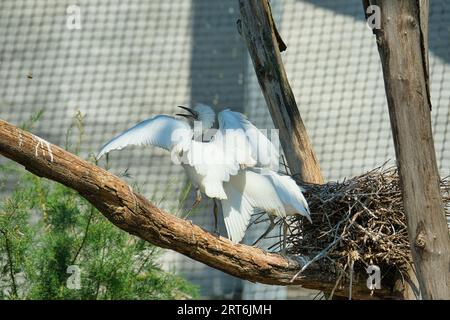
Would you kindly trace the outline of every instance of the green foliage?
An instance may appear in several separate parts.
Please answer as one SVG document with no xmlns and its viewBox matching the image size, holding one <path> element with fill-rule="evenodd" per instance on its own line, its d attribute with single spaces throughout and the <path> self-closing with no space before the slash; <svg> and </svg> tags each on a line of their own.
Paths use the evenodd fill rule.
<svg viewBox="0 0 450 320">
<path fill-rule="evenodd" d="M 0 165 L 0 192 L 8 191 L 7 197 L 0 198 L 0 299 L 176 299 L 197 298 L 198 289 L 182 278 L 170 272 L 163 271 L 157 261 L 161 253 L 159 249 L 119 229 L 112 224 L 91 205 L 74 191 L 59 184 L 35 176 L 24 171 L 14 164 L 8 163 Z M 67 284 L 69 278 L 68 267 L 76 264 L 80 271 L 79 288 L 71 288 Z M 75 148 L 78 152 L 81 137 L 79 134 Z"/>
</svg>

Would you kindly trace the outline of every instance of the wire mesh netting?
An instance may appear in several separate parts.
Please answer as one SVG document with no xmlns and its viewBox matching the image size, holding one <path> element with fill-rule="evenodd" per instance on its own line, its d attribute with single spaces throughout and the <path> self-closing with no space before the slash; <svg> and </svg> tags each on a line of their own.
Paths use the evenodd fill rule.
<svg viewBox="0 0 450 320">
<path fill-rule="evenodd" d="M 198 102 L 210 104 L 217 110 L 229 107 L 247 114 L 250 120 L 259 127 L 269 129 L 273 126 L 244 44 L 236 29 L 239 10 L 237 1 L 179 0 L 123 1 L 113 0 L 45 1 L 1 0 L 0 7 L 0 117 L 18 125 L 40 109 L 44 110 L 44 115 L 34 132 L 55 144 L 65 146 L 67 131 L 78 109 L 83 113 L 85 134 L 81 152 L 83 157 L 96 150 L 111 137 L 141 120 L 160 113 L 174 114 L 177 105 L 188 105 Z M 284 0 L 271 2 L 275 20 L 288 49 L 282 54 L 288 76 L 326 179 L 335 180 L 359 174 L 395 158 L 390 131 L 381 67 L 374 37 L 365 24 L 361 2 L 348 0 L 335 1 L 329 0 Z M 450 27 L 448 22 L 450 3 L 444 0 L 430 2 L 430 63 L 433 128 L 439 168 L 442 177 L 450 174 Z M 111 172 L 121 174 L 128 168 L 131 176 L 126 179 L 143 193 L 169 211 L 176 210 L 180 193 L 186 181 L 182 168 L 171 163 L 170 157 L 165 151 L 155 148 L 135 148 L 128 152 L 115 152 L 108 158 Z M 167 268 L 180 273 L 199 285 L 203 296 L 210 298 L 289 298 L 311 297 L 311 293 L 298 289 L 258 285 L 236 279 L 168 250 L 161 261 Z M 211 231 L 213 223 L 211 201 L 205 200 L 197 213 L 188 218 Z M 67 8 L 75 3 L 80 9 L 81 30 L 67 28 Z M 266 227 L 252 226 L 246 241 L 254 240 Z M 221 224 L 221 234 L 227 234 Z M 271 244 L 268 238 L 262 246 Z"/>
</svg>

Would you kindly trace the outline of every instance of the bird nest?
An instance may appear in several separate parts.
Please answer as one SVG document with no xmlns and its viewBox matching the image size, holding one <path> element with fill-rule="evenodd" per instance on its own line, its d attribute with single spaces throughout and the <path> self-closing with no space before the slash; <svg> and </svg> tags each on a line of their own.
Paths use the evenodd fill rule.
<svg viewBox="0 0 450 320">
<path fill-rule="evenodd" d="M 295 216 L 288 222 L 290 231 L 287 240 L 287 252 L 292 255 L 299 255 L 309 257 L 310 261 L 315 263 L 336 273 L 340 270 L 345 272 L 349 268 L 365 268 L 369 265 L 374 264 L 385 270 L 394 269 L 403 273 L 411 262 L 411 258 L 406 219 L 403 207 L 401 189 L 396 169 L 381 167 L 359 176 L 339 182 L 331 182 L 324 185 L 316 185 L 300 183 L 305 189 L 305 194 L 311 210 L 312 224 L 301 216 Z M 443 179 L 440 185 L 447 218 L 449 218 L 450 200 L 450 184 L 448 179 Z"/>
</svg>

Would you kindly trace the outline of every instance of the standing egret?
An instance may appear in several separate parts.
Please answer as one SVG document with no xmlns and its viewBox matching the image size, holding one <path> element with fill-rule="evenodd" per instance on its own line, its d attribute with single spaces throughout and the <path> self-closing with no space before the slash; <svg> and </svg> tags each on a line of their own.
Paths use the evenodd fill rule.
<svg viewBox="0 0 450 320">
<path fill-rule="evenodd" d="M 179 106 L 189 114 L 176 114 L 185 118 L 188 122 L 166 115 L 159 115 L 141 122 L 111 140 L 102 147 L 97 158 L 113 150 L 119 150 L 130 145 L 154 145 L 170 151 L 174 160 L 180 161 L 197 192 L 194 207 L 201 201 L 201 192 L 214 200 L 215 232 L 218 233 L 217 212 L 217 200 L 221 201 L 225 224 L 229 238 L 235 243 L 240 242 L 244 236 L 254 209 L 261 209 L 272 215 L 283 217 L 294 214 L 301 214 L 309 218 L 309 209 L 301 190 L 290 177 L 280 175 L 273 171 L 278 165 L 278 150 L 243 114 L 226 109 L 217 114 L 218 129 L 208 142 L 194 140 L 195 127 L 194 123 L 201 123 L 201 134 L 213 127 L 216 121 L 216 115 L 212 108 L 203 104 L 198 104 L 193 109 Z"/>
</svg>

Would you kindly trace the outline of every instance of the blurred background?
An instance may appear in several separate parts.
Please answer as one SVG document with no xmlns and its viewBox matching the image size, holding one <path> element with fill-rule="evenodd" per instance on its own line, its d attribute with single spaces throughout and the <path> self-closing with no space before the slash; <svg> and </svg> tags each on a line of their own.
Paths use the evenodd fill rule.
<svg viewBox="0 0 450 320">
<path fill-rule="evenodd" d="M 273 126 L 244 43 L 237 32 L 236 23 L 239 15 L 238 0 L 213 1 L 209 0 L 128 0 L 45 0 L 0 0 L 0 118 L 18 125 L 41 109 L 45 112 L 33 132 L 53 143 L 64 146 L 67 130 L 78 110 L 82 113 L 85 134 L 80 154 L 86 158 L 110 138 L 141 120 L 156 114 L 175 114 L 177 105 L 191 105 L 199 101 L 211 105 L 217 110 L 231 108 L 245 113 L 256 126 L 269 129 Z M 380 63 L 374 36 L 365 23 L 361 1 L 345 0 L 272 0 L 271 4 L 277 26 L 288 48 L 282 55 L 287 73 L 326 180 L 338 180 L 353 176 L 381 165 L 390 159 L 395 160 Z M 439 169 L 442 178 L 450 173 L 450 1 L 434 0 L 430 2 L 429 36 L 433 127 Z M 128 169 L 127 181 L 137 186 L 142 194 L 158 202 L 164 209 L 174 212 L 186 181 L 182 168 L 172 164 L 168 152 L 155 148 L 135 148 L 128 152 L 114 152 L 109 159 L 110 171 L 120 175 Z M 313 298 L 316 293 L 296 287 L 289 288 L 254 284 L 237 279 L 170 251 L 166 251 L 160 260 L 164 268 L 181 275 L 199 286 L 202 298 L 253 299 Z M 212 202 L 204 199 L 201 209 L 188 218 L 206 229 L 213 230 Z M 81 30 L 67 28 L 67 8 L 72 5 L 80 6 Z M 245 241 L 249 244 L 265 230 L 264 226 L 252 226 Z M 261 246 L 269 246 L 274 240 L 268 239 Z M 222 224 L 221 233 L 227 235 Z"/>
</svg>

